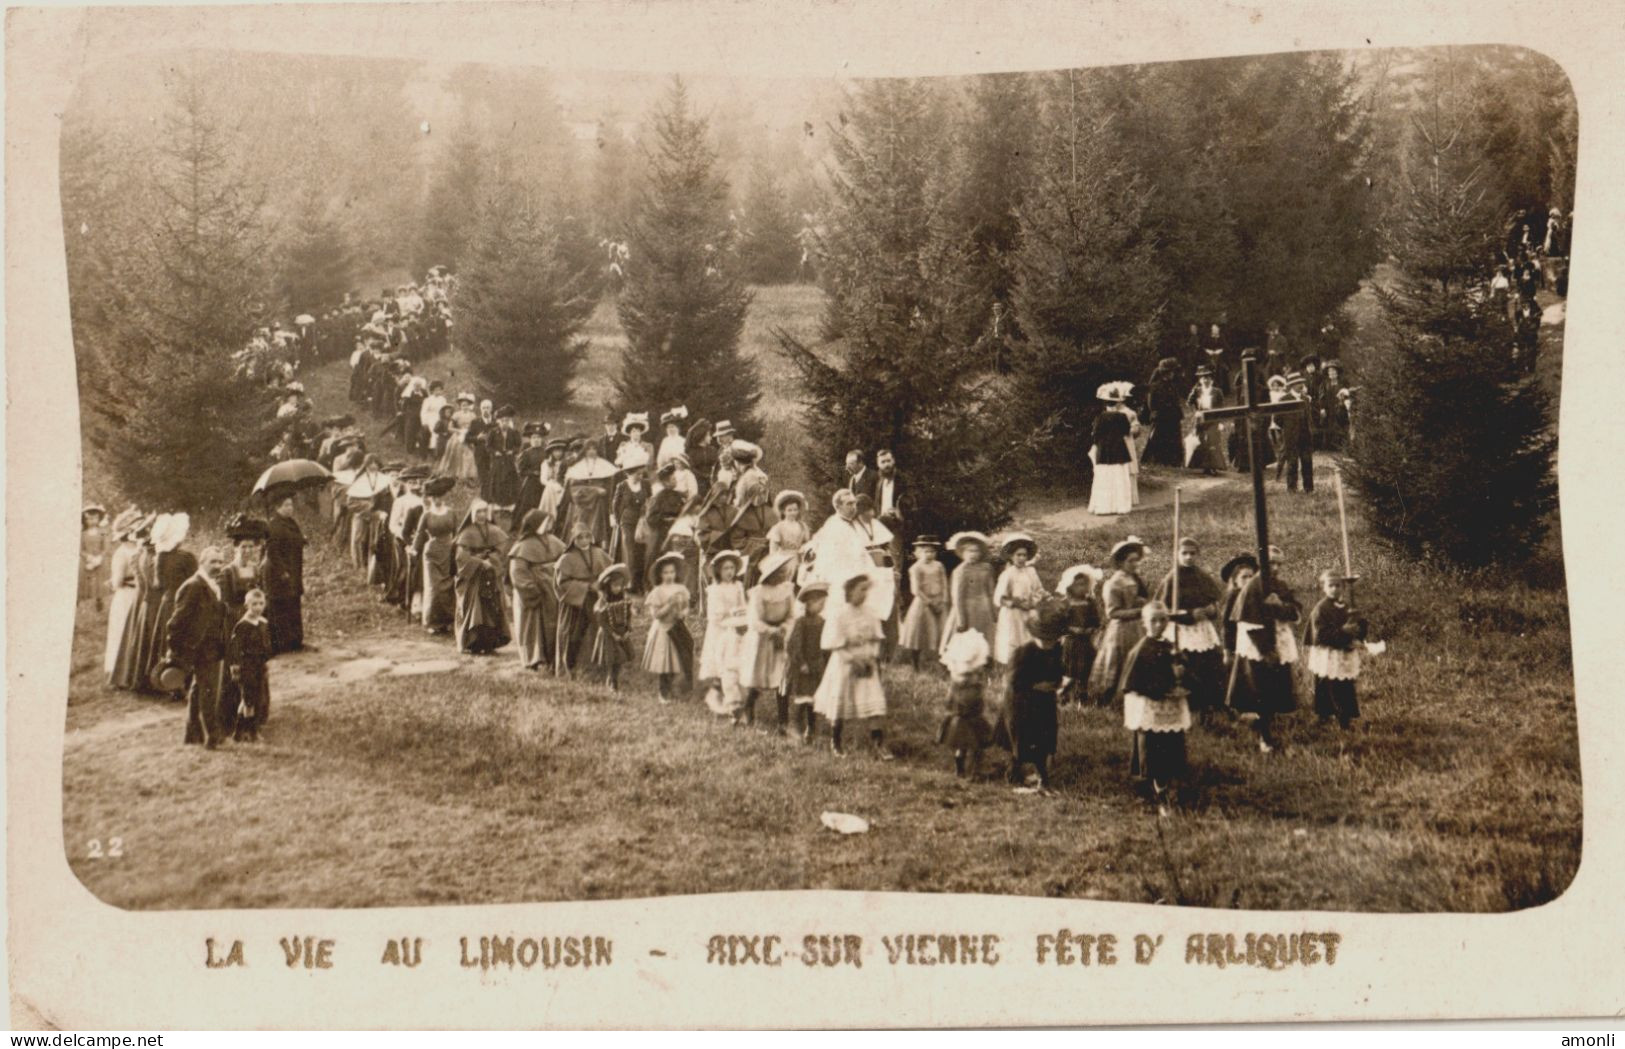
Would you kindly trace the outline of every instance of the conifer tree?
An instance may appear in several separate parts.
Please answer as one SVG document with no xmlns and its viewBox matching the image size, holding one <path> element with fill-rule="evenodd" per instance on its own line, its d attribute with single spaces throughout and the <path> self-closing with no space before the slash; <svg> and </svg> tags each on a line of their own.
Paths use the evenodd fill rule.
<svg viewBox="0 0 1625 1049">
<path fill-rule="evenodd" d="M 317 183 L 311 182 L 298 201 L 291 235 L 284 249 L 279 280 L 280 292 L 285 303 L 293 312 L 315 312 L 330 308 L 339 303 L 350 286 L 350 249 L 342 229 L 329 212 L 328 204 Z"/>
<path fill-rule="evenodd" d="M 266 237 L 261 218 L 265 193 L 238 165 L 214 111 L 196 80 L 182 73 L 175 83 L 164 146 L 155 163 L 151 197 L 154 211 L 147 233 L 111 275 L 119 326 L 87 378 L 96 388 L 97 417 L 90 426 L 91 437 L 111 460 L 126 494 L 149 505 L 197 510 L 235 505 L 243 499 L 271 443 L 271 406 L 262 387 L 236 371 L 231 355 L 242 347 L 260 319 L 264 304 Z M 202 462 L 207 469 L 176 469 L 176 464 Z"/>
<path fill-rule="evenodd" d="M 752 167 L 750 183 L 743 209 L 744 223 L 739 250 L 740 268 L 745 279 L 754 284 L 778 284 L 793 280 L 797 275 L 801 250 L 797 238 L 799 223 L 777 178 L 761 157 Z"/>
<path fill-rule="evenodd" d="M 728 186 L 716 169 L 716 153 L 708 142 L 706 121 L 693 112 L 683 81 L 677 78 L 653 116 L 654 143 L 630 236 L 631 269 L 618 301 L 618 314 L 628 342 L 615 388 L 621 411 L 657 411 L 684 404 L 692 417 L 729 420 L 748 437 L 756 436 L 755 409 L 760 394 L 755 362 L 740 353 L 740 340 L 751 297 L 736 273 L 735 255 L 729 242 Z"/>
<path fill-rule="evenodd" d="M 984 306 L 967 277 L 970 261 L 958 231 L 943 219 L 947 118 L 936 87 L 922 81 L 867 82 L 848 98 L 842 124 L 834 129 L 832 191 L 825 213 L 820 273 L 828 298 L 821 345 L 810 347 L 781 330 L 775 334 L 801 375 L 806 420 L 808 473 L 825 490 L 840 487 L 843 457 L 849 449 L 892 451 L 911 480 L 906 524 L 911 533 L 997 527 L 1007 521 L 1015 503 L 1016 467 L 1027 450 L 1006 422 L 1008 401 L 983 374 L 982 359 L 964 335 Z"/>
<path fill-rule="evenodd" d="M 589 342 L 580 334 L 593 309 L 594 275 L 572 251 L 564 219 L 546 216 L 543 206 L 517 180 L 495 176 L 487 179 L 474 236 L 465 254 L 452 307 L 460 345 L 485 383 L 506 398 L 528 407 L 556 407 L 568 403 L 570 383 Z"/>
<path fill-rule="evenodd" d="M 1355 361 L 1360 379 L 1355 408 L 1350 476 L 1362 495 L 1373 528 L 1411 555 L 1461 567 L 1519 563 L 1541 544 L 1555 503 L 1554 455 L 1557 440 L 1547 396 L 1527 363 L 1514 358 L 1514 331 L 1483 289 L 1495 256 L 1503 200 L 1481 150 L 1463 133 L 1468 102 L 1447 95 L 1417 121 L 1416 158 L 1388 230 L 1388 247 L 1401 269 L 1397 280 L 1379 292 L 1390 338 L 1364 348 Z"/>
<path fill-rule="evenodd" d="M 414 258 L 414 272 L 422 274 L 432 266 L 446 266 L 456 273 L 474 227 L 483 166 L 480 142 L 471 129 L 463 125 L 455 132 L 440 161 L 424 202 Z"/>
<path fill-rule="evenodd" d="M 1114 155 L 1105 119 L 1091 104 L 1078 74 L 1064 71 L 1049 78 L 1044 86 L 1044 110 L 1033 187 L 1019 211 L 1020 243 L 1012 262 L 1016 316 L 1025 335 L 1016 352 L 1019 398 L 1044 449 L 1066 462 L 1085 463 L 1093 421 L 1101 406 L 1095 395 L 1100 384 L 1111 380 L 1142 381 L 1155 356 L 1159 308 L 1166 284 L 1142 225 L 1149 195 L 1140 178 Z"/>
</svg>

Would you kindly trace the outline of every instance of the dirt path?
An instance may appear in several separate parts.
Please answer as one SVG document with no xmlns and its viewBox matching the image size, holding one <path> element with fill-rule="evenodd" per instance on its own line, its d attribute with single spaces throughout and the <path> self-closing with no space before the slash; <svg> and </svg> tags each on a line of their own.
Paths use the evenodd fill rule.
<svg viewBox="0 0 1625 1049">
<path fill-rule="evenodd" d="M 1169 479 L 1143 492 L 1141 503 L 1128 514 L 1103 516 L 1089 513 L 1086 504 L 1050 513 L 1031 522 L 1035 528 L 1051 531 L 1086 531 L 1122 528 L 1153 512 L 1164 513 L 1172 507 L 1175 484 Z M 1242 474 L 1212 476 L 1183 476 L 1178 479 L 1182 506 L 1189 506 L 1200 501 L 1213 490 L 1240 483 L 1243 479 Z"/>
<path fill-rule="evenodd" d="M 485 661 L 459 654 L 449 639 L 422 640 L 383 637 L 321 646 L 318 650 L 287 654 L 277 657 L 273 699 L 275 704 L 309 702 L 335 687 L 380 676 L 413 676 L 421 674 L 453 672 Z M 104 719 L 84 728 L 67 730 L 64 740 L 65 751 L 93 744 L 162 723 L 171 723 L 185 717 L 185 706 L 160 700 L 119 716 Z"/>
</svg>

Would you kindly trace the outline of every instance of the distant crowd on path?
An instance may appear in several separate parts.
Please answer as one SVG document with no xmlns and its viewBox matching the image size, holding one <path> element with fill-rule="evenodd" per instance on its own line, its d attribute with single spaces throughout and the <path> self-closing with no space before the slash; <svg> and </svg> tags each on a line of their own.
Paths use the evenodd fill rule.
<svg viewBox="0 0 1625 1049">
<path fill-rule="evenodd" d="M 1504 310 L 1515 335 L 1515 353 L 1528 369 L 1534 369 L 1538 351 L 1538 339 L 1544 311 L 1537 300 L 1537 293 L 1543 289 L 1566 300 L 1569 274 L 1569 260 L 1574 216 L 1572 210 L 1566 217 L 1560 208 L 1553 206 L 1544 214 L 1536 209 L 1514 214 L 1508 219 L 1494 274 L 1485 290 L 1492 304 Z"/>
<path fill-rule="evenodd" d="M 1252 347 L 1234 355 L 1220 323 L 1212 323 L 1204 335 L 1197 324 L 1190 325 L 1191 345 L 1183 360 L 1173 356 L 1162 358 L 1142 385 L 1120 380 L 1101 385 L 1096 396 L 1104 405 L 1093 426 L 1090 455 L 1092 476 L 1089 511 L 1099 515 L 1126 514 L 1139 504 L 1138 478 L 1141 461 L 1213 476 L 1226 471 L 1250 472 L 1252 454 L 1292 491 L 1314 491 L 1314 451 L 1343 451 L 1352 439 L 1358 386 L 1351 383 L 1342 362 L 1310 353 L 1290 363 L 1286 342 L 1277 325 L 1270 324 L 1262 352 Z M 1273 416 L 1254 439 L 1250 454 L 1243 423 L 1206 419 L 1203 413 L 1244 403 L 1244 357 L 1254 358 L 1252 404 L 1303 403 L 1303 410 Z"/>
</svg>

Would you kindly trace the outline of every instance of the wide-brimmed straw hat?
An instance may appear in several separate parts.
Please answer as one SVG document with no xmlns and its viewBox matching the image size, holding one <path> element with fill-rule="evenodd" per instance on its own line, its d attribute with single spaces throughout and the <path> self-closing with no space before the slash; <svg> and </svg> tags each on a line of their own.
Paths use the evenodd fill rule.
<svg viewBox="0 0 1625 1049">
<path fill-rule="evenodd" d="M 743 576 L 745 569 L 745 558 L 743 554 L 734 550 L 725 549 L 719 551 L 711 557 L 708 563 L 709 570 L 714 578 L 719 572 L 720 566 L 725 562 L 731 560 L 735 562 L 738 575 Z"/>
<path fill-rule="evenodd" d="M 764 582 L 780 571 L 792 565 L 796 559 L 793 554 L 783 551 L 776 551 L 766 555 L 758 562 L 757 569 L 759 577 Z"/>
<path fill-rule="evenodd" d="M 1082 576 L 1090 580 L 1091 586 L 1099 584 L 1104 578 L 1104 572 L 1100 569 L 1085 563 L 1080 563 L 1068 567 L 1062 573 L 1055 592 L 1062 595 L 1067 594 L 1075 581 Z"/>
<path fill-rule="evenodd" d="M 189 531 L 190 519 L 186 512 L 160 515 L 154 524 L 152 530 L 152 539 L 154 547 L 160 552 L 167 552 L 178 548 L 185 539 Z"/>
<path fill-rule="evenodd" d="M 951 674 L 964 675 L 986 666 L 991 656 L 991 650 L 985 637 L 979 630 L 966 630 L 953 634 L 943 652 L 943 663 Z"/>
<path fill-rule="evenodd" d="M 794 502 L 800 505 L 805 509 L 806 503 L 806 497 L 799 491 L 791 489 L 786 489 L 779 492 L 774 501 L 775 511 L 781 514 L 787 504 Z"/>
<path fill-rule="evenodd" d="M 1121 564 L 1122 560 L 1131 553 L 1137 552 L 1143 554 L 1146 549 L 1146 545 L 1139 537 L 1131 535 L 1113 546 L 1110 552 L 1110 557 L 1114 564 Z"/>
<path fill-rule="evenodd" d="M 662 565 L 669 563 L 677 566 L 679 581 L 686 570 L 686 560 L 683 553 L 672 551 L 661 555 L 655 559 L 651 566 L 651 574 L 653 578 L 658 579 Z"/>
<path fill-rule="evenodd" d="M 649 413 L 643 412 L 641 413 L 628 413 L 621 422 L 620 428 L 622 433 L 629 435 L 632 428 L 637 427 L 647 431 L 650 425 Z"/>
<path fill-rule="evenodd" d="M 603 589 L 611 579 L 619 576 L 625 581 L 630 582 L 630 569 L 623 563 L 615 563 L 606 568 L 596 579 L 596 588 Z"/>
<path fill-rule="evenodd" d="M 967 542 L 974 542 L 986 549 L 992 545 L 989 537 L 982 532 L 971 530 L 954 533 L 948 540 L 947 547 L 957 553 L 960 547 Z"/>
<path fill-rule="evenodd" d="M 1027 548 L 1030 563 L 1036 560 L 1037 552 L 1037 543 L 1029 534 L 1017 531 L 1006 534 L 1001 540 L 999 548 L 1002 555 L 1008 557 L 1014 548 L 1023 547 Z"/>
</svg>

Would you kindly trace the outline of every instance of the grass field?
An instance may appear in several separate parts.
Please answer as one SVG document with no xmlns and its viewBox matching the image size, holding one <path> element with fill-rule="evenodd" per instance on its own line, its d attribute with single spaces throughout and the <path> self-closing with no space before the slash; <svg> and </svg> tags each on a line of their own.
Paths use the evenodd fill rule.
<svg viewBox="0 0 1625 1049">
<path fill-rule="evenodd" d="M 519 672 L 512 654 L 462 658 L 378 606 L 322 541 L 313 548 L 307 623 L 321 650 L 272 663 L 273 712 L 262 743 L 209 753 L 183 747 L 180 705 L 106 691 L 99 670 L 101 625 L 86 605 L 77 625 L 67 718 L 64 823 L 72 867 L 99 898 L 126 908 L 369 906 L 630 897 L 677 893 L 806 888 L 1002 893 L 1228 907 L 1424 911 L 1503 911 L 1547 902 L 1565 889 L 1580 861 L 1582 811 L 1567 610 L 1557 536 L 1517 579 L 1486 580 L 1435 573 L 1385 554 L 1356 519 L 1353 538 L 1360 602 L 1391 647 L 1360 679 L 1366 730 L 1350 736 L 1318 728 L 1307 709 L 1290 718 L 1287 752 L 1265 758 L 1238 725 L 1191 732 L 1192 782 L 1166 820 L 1130 789 L 1121 716 L 1100 709 L 1064 715 L 1053 799 L 1015 794 L 999 779 L 1003 753 L 991 751 L 983 779 L 960 783 L 934 737 L 946 681 L 895 667 L 886 676 L 897 762 L 881 763 L 860 749 L 846 760 L 754 730 L 717 725 L 697 701 L 660 706 L 641 674 L 620 694 Z M 1166 507 L 1145 508 L 1104 528 L 1078 519 L 1074 496 L 1030 492 L 1018 522 L 1039 536 L 1046 583 L 1076 559 L 1101 563 L 1111 543 L 1131 531 L 1153 544 L 1145 572 L 1153 582 L 1168 568 L 1171 525 Z M 1336 501 L 1326 483 L 1311 496 L 1271 489 L 1272 532 L 1290 556 L 1282 575 L 1309 602 L 1313 572 L 1338 560 Z M 1232 477 L 1189 498 L 1183 530 L 1204 540 L 1209 568 L 1250 543 L 1249 492 Z M 795 288 L 763 290 L 747 338 L 760 356 L 769 324 L 816 325 L 817 292 Z M 601 306 L 578 401 L 596 405 L 615 334 L 613 315 Z M 764 360 L 764 415 L 778 421 L 794 407 L 794 386 L 778 362 Z M 870 834 L 841 838 L 819 825 L 823 810 L 858 813 L 874 823 Z M 331 365 L 309 380 L 320 409 L 343 404 L 342 378 Z M 120 860 L 89 860 L 86 842 L 120 836 Z M 1170 477 L 1147 477 L 1148 503 L 1165 493 Z"/>
</svg>

